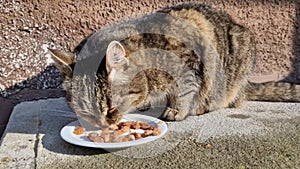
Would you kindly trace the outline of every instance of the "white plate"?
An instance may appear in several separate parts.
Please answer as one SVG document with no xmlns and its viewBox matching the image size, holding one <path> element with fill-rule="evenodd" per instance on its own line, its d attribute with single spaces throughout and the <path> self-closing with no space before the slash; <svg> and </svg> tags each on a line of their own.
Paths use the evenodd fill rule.
<svg viewBox="0 0 300 169">
<path fill-rule="evenodd" d="M 161 130 L 161 134 L 157 136 L 148 136 L 148 137 L 137 140 L 124 142 L 114 143 L 107 143 L 91 142 L 87 137 L 88 133 L 92 131 L 85 132 L 85 133 L 81 135 L 77 135 L 73 134 L 73 132 L 76 126 L 80 126 L 80 125 L 79 121 L 75 121 L 63 127 L 60 133 L 61 137 L 67 142 L 72 144 L 81 146 L 86 147 L 98 148 L 111 149 L 120 149 L 138 145 L 150 142 L 155 140 L 165 135 L 167 131 L 167 127 L 166 123 L 156 118 L 149 116 L 142 115 L 136 114 L 128 114 L 124 116 L 124 118 L 120 121 L 140 121 L 145 122 L 151 125 L 157 125 Z"/>
</svg>

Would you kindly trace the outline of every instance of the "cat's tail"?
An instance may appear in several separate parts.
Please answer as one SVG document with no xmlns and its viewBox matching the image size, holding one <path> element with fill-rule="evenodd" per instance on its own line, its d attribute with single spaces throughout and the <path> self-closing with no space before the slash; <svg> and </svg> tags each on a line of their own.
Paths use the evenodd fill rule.
<svg viewBox="0 0 300 169">
<path fill-rule="evenodd" d="M 289 83 L 285 82 L 274 82 L 256 83 L 252 83 L 250 81 L 246 88 L 245 93 L 246 91 L 247 100 L 256 101 L 260 101 L 289 102 L 300 102 L 300 85 L 298 84 Z"/>
</svg>

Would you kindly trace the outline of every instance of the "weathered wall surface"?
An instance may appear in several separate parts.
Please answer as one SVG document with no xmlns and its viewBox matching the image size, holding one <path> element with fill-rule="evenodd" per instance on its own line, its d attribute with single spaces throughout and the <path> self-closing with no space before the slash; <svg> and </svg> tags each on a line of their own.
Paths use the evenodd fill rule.
<svg viewBox="0 0 300 169">
<path fill-rule="evenodd" d="M 151 0 L 141 1 L 137 0 L 129 1 L 103 0 L 99 1 L 89 0 L 78 1 L 64 0 L 43 1 L 39 0 L 27 0 L 21 1 L 13 0 L 1 0 L 0 7 L 0 92 L 2 96 L 6 96 L 24 87 L 31 88 L 53 88 L 58 87 L 61 81 L 57 70 L 52 67 L 47 67 L 44 51 L 48 46 L 68 50 L 73 50 L 76 45 L 87 36 L 105 25 L 121 19 L 125 17 L 132 17 L 143 14 L 152 12 L 162 7 L 182 2 L 182 0 Z M 300 65 L 300 36 L 296 36 L 300 33 L 299 25 L 300 21 L 300 2 L 289 0 L 242 0 L 238 1 L 234 0 L 197 0 L 203 2 L 210 4 L 216 8 L 228 12 L 237 22 L 247 26 L 255 35 L 257 44 L 257 62 L 255 70 L 255 75 L 266 75 L 275 74 L 281 77 L 288 76 L 287 80 L 299 82 L 300 76 L 300 70 L 296 70 Z"/>
</svg>

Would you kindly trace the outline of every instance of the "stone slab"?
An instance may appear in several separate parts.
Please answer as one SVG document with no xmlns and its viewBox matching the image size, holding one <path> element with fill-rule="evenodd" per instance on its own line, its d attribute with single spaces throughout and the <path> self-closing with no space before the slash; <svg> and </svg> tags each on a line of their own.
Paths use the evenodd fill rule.
<svg viewBox="0 0 300 169">
<path fill-rule="evenodd" d="M 240 109 L 223 109 L 200 116 L 189 117 L 185 120 L 181 122 L 172 122 L 168 123 L 168 134 L 163 138 L 156 141 L 132 148 L 111 152 L 108 150 L 86 148 L 72 145 L 62 140 L 59 133 L 62 127 L 71 122 L 76 120 L 76 115 L 69 110 L 64 97 L 57 99 L 52 99 L 21 103 L 15 107 L 2 140 L 0 148 L 0 168 L 231 168 L 300 168 L 300 103 L 247 102 L 244 108 Z"/>
</svg>

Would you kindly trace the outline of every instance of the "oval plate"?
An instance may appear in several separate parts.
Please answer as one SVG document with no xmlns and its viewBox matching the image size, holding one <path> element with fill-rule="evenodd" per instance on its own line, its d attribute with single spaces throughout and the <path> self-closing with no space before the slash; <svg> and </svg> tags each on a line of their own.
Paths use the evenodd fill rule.
<svg viewBox="0 0 300 169">
<path fill-rule="evenodd" d="M 149 116 L 137 114 L 126 114 L 122 120 L 120 121 L 140 121 L 145 122 L 151 125 L 155 125 L 159 127 L 161 130 L 161 134 L 157 136 L 148 136 L 148 137 L 137 140 L 124 142 L 114 143 L 107 143 L 91 142 L 87 137 L 88 133 L 93 131 L 87 131 L 83 134 L 81 135 L 77 135 L 73 134 L 73 132 L 76 126 L 80 126 L 80 125 L 79 121 L 75 121 L 70 123 L 61 129 L 60 136 L 61 134 L 62 139 L 69 143 L 80 146 L 87 147 L 95 148 L 112 149 L 119 149 L 126 148 L 143 144 L 153 141 L 165 135 L 167 131 L 167 124 L 159 119 Z"/>
</svg>

